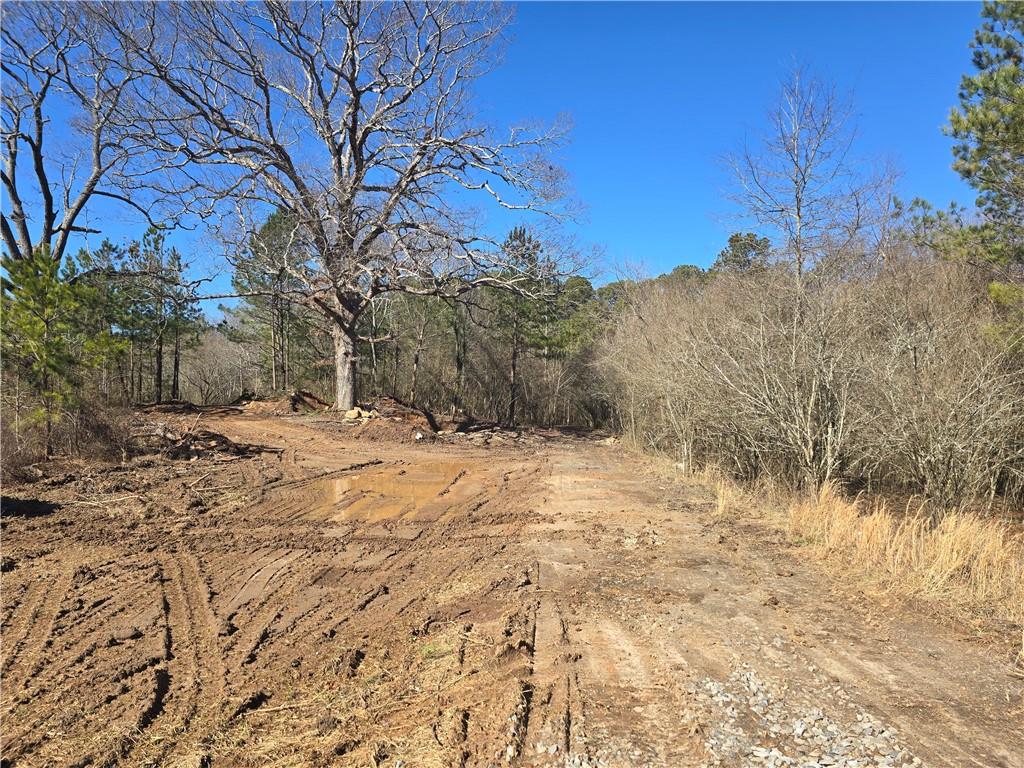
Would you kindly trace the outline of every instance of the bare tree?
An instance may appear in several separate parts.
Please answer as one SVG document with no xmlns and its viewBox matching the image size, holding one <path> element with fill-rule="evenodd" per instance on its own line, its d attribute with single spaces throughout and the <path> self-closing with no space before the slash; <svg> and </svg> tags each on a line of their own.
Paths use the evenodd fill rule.
<svg viewBox="0 0 1024 768">
<path fill-rule="evenodd" d="M 3 146 L 3 166 L 0 177 L 5 195 L 0 224 L 3 246 L 11 257 L 25 260 L 38 250 L 48 250 L 49 256 L 60 262 L 75 234 L 98 233 L 85 220 L 88 208 L 100 198 L 132 207 L 153 225 L 156 207 L 151 202 L 168 191 L 159 187 L 162 171 L 172 170 L 174 161 L 155 156 L 147 145 L 139 143 L 125 117 L 138 76 L 125 72 L 107 52 L 115 43 L 79 3 L 5 2 L 2 29 L 2 114 L 0 136 Z M 59 143 L 50 145 L 50 134 L 63 122 L 74 130 L 61 133 Z M 143 188 L 158 192 L 156 196 L 143 194 Z M 189 188 L 178 179 L 180 193 Z"/>
<path fill-rule="evenodd" d="M 889 187 L 887 176 L 860 173 L 850 156 L 854 137 L 849 108 L 836 96 L 835 89 L 796 70 L 783 85 L 777 106 L 769 114 L 769 129 L 759 150 L 747 148 L 731 160 L 740 187 L 735 197 L 749 216 L 772 234 L 782 261 L 772 279 L 782 278 L 793 287 L 777 281 L 772 299 L 752 295 L 748 311 L 733 312 L 730 325 L 712 317 L 703 344 L 718 341 L 720 356 L 697 360 L 733 396 L 743 425 L 760 424 L 753 443 L 764 443 L 755 451 L 762 456 L 769 450 L 789 456 L 786 461 L 803 483 L 817 487 L 833 479 L 842 462 L 844 447 L 850 432 L 849 405 L 857 371 L 851 362 L 857 325 L 849 322 L 854 312 L 839 312 L 848 304 L 848 287 L 871 267 L 864 257 L 881 238 L 876 229 L 886 219 Z"/>
<path fill-rule="evenodd" d="M 551 263 L 524 266 L 510 262 L 479 231 L 477 218 L 455 202 L 474 192 L 507 209 L 553 213 L 562 175 L 545 154 L 565 132 L 559 124 L 539 131 L 515 127 L 501 137 L 473 114 L 469 87 L 491 64 L 508 15 L 502 6 L 455 3 L 264 3 L 109 3 L 92 8 L 118 35 L 138 84 L 136 117 L 146 130 L 140 140 L 163 152 L 173 152 L 204 172 L 198 179 L 212 198 L 232 199 L 248 223 L 258 220 L 252 211 L 282 210 L 295 225 L 296 258 L 265 263 L 268 273 L 286 272 L 303 286 L 296 299 L 320 312 L 330 323 L 335 345 L 336 407 L 344 410 L 354 403 L 354 366 L 358 319 L 375 298 L 390 291 L 445 295 L 479 284 L 525 285 L 537 269 L 551 271 Z"/>
<path fill-rule="evenodd" d="M 884 186 L 879 178 L 871 178 L 856 172 L 850 154 L 854 133 L 850 125 L 850 108 L 839 99 L 834 88 L 795 69 L 788 80 L 783 83 L 778 103 L 768 114 L 768 130 L 757 150 L 747 146 L 739 153 L 727 159 L 737 178 L 739 188 L 734 198 L 758 224 L 771 230 L 784 257 L 794 265 L 798 287 L 803 281 L 805 272 L 826 254 L 842 250 L 859 236 L 874 219 L 876 195 Z"/>
</svg>

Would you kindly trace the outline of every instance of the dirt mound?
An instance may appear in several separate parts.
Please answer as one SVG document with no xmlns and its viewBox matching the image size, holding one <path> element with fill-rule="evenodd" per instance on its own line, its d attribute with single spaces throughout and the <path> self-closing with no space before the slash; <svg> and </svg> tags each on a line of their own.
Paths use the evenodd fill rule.
<svg viewBox="0 0 1024 768">
<path fill-rule="evenodd" d="M 201 413 L 188 423 L 184 419 L 165 421 L 156 421 L 143 414 L 133 421 L 131 427 L 131 442 L 136 454 L 149 454 L 156 453 L 172 459 L 193 459 L 210 454 L 226 454 L 238 457 L 253 456 L 263 452 L 281 452 L 279 448 L 235 442 L 221 433 L 197 428 L 204 414 Z"/>
<path fill-rule="evenodd" d="M 415 442 L 432 441 L 436 439 L 436 435 L 429 427 L 422 424 L 412 423 L 396 417 L 378 417 L 361 421 L 348 434 L 360 439 L 373 441 L 406 443 Z"/>
<path fill-rule="evenodd" d="M 255 415 L 286 415 L 298 413 L 309 413 L 327 410 L 332 406 L 311 392 L 303 390 L 297 390 L 283 396 L 271 399 L 260 399 L 253 396 L 244 396 L 236 400 L 233 404 L 239 406 L 247 413 Z"/>
</svg>

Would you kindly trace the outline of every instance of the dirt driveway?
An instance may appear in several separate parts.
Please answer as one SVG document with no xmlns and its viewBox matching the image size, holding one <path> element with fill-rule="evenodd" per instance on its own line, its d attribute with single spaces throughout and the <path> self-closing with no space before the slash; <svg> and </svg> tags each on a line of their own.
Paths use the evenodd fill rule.
<svg viewBox="0 0 1024 768">
<path fill-rule="evenodd" d="M 7 504 L 3 520 L 2 640 L 2 749 L 4 766 L 666 766 L 1024 766 L 1024 681 L 1014 675 L 1005 654 L 895 605 L 872 613 L 868 603 L 838 596 L 818 570 L 757 525 L 715 520 L 704 489 L 672 486 L 614 448 L 587 439 L 522 440 L 487 446 L 356 441 L 313 420 L 224 413 L 204 415 L 205 425 L 234 439 L 284 449 L 250 458 L 203 457 L 191 462 L 142 460 L 123 468 L 73 468 L 64 475 L 7 491 L 35 502 Z"/>
</svg>

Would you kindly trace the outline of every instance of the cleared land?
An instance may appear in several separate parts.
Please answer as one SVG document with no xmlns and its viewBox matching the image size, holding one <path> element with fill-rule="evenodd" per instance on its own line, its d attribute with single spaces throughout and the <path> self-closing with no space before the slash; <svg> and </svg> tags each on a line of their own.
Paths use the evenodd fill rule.
<svg viewBox="0 0 1024 768">
<path fill-rule="evenodd" d="M 276 449 L 238 453 L 210 450 L 192 460 L 140 458 L 123 467 L 71 466 L 9 493 L 3 516 L 2 713 L 3 765 L 238 766 L 485 766 L 914 765 L 1018 768 L 1024 764 L 1024 681 L 1013 672 L 1010 649 L 929 620 L 907 606 L 874 604 L 836 590 L 783 539 L 752 522 L 717 519 L 708 490 L 671 484 L 611 445 L 558 433 L 402 441 L 400 424 L 385 440 L 319 416 L 293 417 L 224 408 L 201 413 L 202 427 L 239 443 Z M 169 414 L 164 418 L 186 426 L 198 417 Z"/>
</svg>

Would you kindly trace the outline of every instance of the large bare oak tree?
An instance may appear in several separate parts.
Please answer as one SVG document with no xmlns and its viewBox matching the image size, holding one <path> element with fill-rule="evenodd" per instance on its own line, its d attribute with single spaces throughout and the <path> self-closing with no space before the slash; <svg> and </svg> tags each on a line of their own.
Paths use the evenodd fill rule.
<svg viewBox="0 0 1024 768">
<path fill-rule="evenodd" d="M 359 317 L 375 298 L 385 292 L 452 293 L 480 284 L 526 285 L 552 264 L 517 263 L 480 235 L 476 215 L 467 208 L 474 196 L 506 208 L 553 213 L 561 175 L 545 152 L 565 133 L 559 125 L 537 130 L 514 128 L 500 135 L 474 113 L 469 86 L 492 66 L 507 14 L 501 5 L 458 3 L 286 3 L 269 1 L 257 3 L 112 3 L 93 6 L 93 11 L 120 39 L 126 67 L 137 80 L 133 88 L 135 140 L 186 160 L 210 197 L 231 202 L 250 232 L 261 214 L 278 209 L 294 227 L 291 246 L 262 260 L 268 273 L 286 273 L 302 288 L 288 297 L 318 310 L 329 321 L 335 345 L 336 407 L 343 410 L 354 404 L 354 367 Z"/>
</svg>

